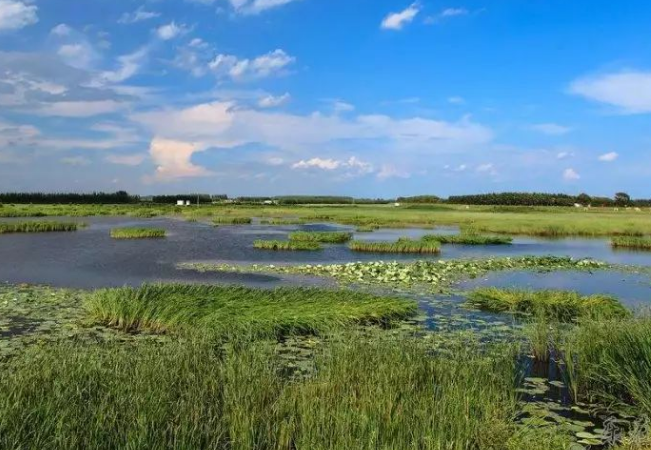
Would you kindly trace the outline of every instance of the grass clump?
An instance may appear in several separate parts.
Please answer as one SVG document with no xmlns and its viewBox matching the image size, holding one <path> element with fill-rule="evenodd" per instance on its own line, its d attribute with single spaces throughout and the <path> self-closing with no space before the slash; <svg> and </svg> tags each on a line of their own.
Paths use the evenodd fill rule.
<svg viewBox="0 0 651 450">
<path fill-rule="evenodd" d="M 267 225 L 295 225 L 302 224 L 306 222 L 304 219 L 296 218 L 268 218 L 260 220 L 260 224 Z"/>
<path fill-rule="evenodd" d="M 612 247 L 617 248 L 628 248 L 640 250 L 647 250 L 651 251 L 651 237 L 623 237 L 616 237 L 611 240 Z"/>
<path fill-rule="evenodd" d="M 577 399 L 586 398 L 591 401 L 596 401 L 606 405 L 623 406 L 634 405 L 643 416 L 651 417 L 651 319 L 647 317 L 624 320 L 601 321 L 581 324 L 573 333 L 567 345 L 566 355 L 564 360 L 567 366 L 571 389 Z"/>
<path fill-rule="evenodd" d="M 481 351 L 474 345 L 454 345 L 448 354 L 434 354 L 425 343 L 405 338 L 370 340 L 355 335 L 337 340 L 315 354 L 313 375 L 304 380 L 292 380 L 282 375 L 287 372 L 274 349 L 263 343 L 242 343 L 222 349 L 204 342 L 175 342 L 162 345 L 142 344 L 137 346 L 60 344 L 47 348 L 35 347 L 16 359 L 0 379 L 0 448 L 70 449 L 201 448 L 240 450 L 318 449 L 323 450 L 355 449 L 430 450 L 560 449 L 529 433 L 524 440 L 510 421 L 516 412 L 515 380 L 512 351 L 500 348 Z"/>
<path fill-rule="evenodd" d="M 20 222 L 0 223 L 0 234 L 17 233 L 28 233 L 51 232 L 66 232 L 77 231 L 79 228 L 85 226 L 82 224 L 71 222 L 34 221 L 29 221 L 25 222 Z"/>
<path fill-rule="evenodd" d="M 630 315 L 627 309 L 614 297 L 605 295 L 598 295 L 584 296 L 572 291 L 551 290 L 533 291 L 513 289 L 503 289 L 492 287 L 478 288 L 470 293 L 466 301 L 466 305 L 483 310 L 495 312 L 509 312 L 535 316 L 563 322 L 570 322 L 579 319 L 593 318 L 597 319 L 624 318 Z"/>
<path fill-rule="evenodd" d="M 43 233 L 63 231 L 76 231 L 85 225 L 73 222 L 11 222 L 9 223 L 0 223 L 0 234 L 15 233 Z"/>
<path fill-rule="evenodd" d="M 269 240 L 255 240 L 253 246 L 257 249 L 280 251 L 310 251 L 321 250 L 322 248 L 319 242 L 313 241 L 291 241 Z"/>
<path fill-rule="evenodd" d="M 369 224 L 367 225 L 360 225 L 356 228 L 356 232 L 372 232 L 380 228 L 380 225 Z"/>
<path fill-rule="evenodd" d="M 466 233 L 455 235 L 425 235 L 422 239 L 426 241 L 437 241 L 443 244 L 477 245 L 510 245 L 513 239 L 511 237 L 499 236 L 489 236 Z"/>
<path fill-rule="evenodd" d="M 207 285 L 153 284 L 135 288 L 129 287 L 99 290 L 93 293 L 87 303 L 87 308 L 92 318 L 104 324 L 126 330 L 149 330 L 157 332 L 203 330 L 221 334 L 234 334 L 241 332 L 247 335 L 264 336 L 282 336 L 290 334 L 318 333 L 357 324 L 386 324 L 393 320 L 407 317 L 414 313 L 417 307 L 415 302 L 404 299 L 377 296 L 359 292 L 301 288 L 281 288 L 269 290 Z"/>
<path fill-rule="evenodd" d="M 130 239 L 153 238 L 163 238 L 166 236 L 166 232 L 164 229 L 156 228 L 133 227 L 129 228 L 115 228 L 110 230 L 110 236 L 115 239 Z"/>
<path fill-rule="evenodd" d="M 383 242 L 375 242 L 353 241 L 349 244 L 349 248 L 353 251 L 366 252 L 389 253 L 407 253 L 430 254 L 436 254 L 440 253 L 441 247 L 440 243 L 436 241 L 414 240 L 406 238 L 402 238 L 393 243 Z"/>
<path fill-rule="evenodd" d="M 213 223 L 216 225 L 236 225 L 251 224 L 253 220 L 249 217 L 218 217 L 213 219 Z"/>
<path fill-rule="evenodd" d="M 313 232 L 299 231 L 288 234 L 290 241 L 300 242 L 307 241 L 336 244 L 348 242 L 352 237 L 352 233 L 348 232 Z"/>
</svg>

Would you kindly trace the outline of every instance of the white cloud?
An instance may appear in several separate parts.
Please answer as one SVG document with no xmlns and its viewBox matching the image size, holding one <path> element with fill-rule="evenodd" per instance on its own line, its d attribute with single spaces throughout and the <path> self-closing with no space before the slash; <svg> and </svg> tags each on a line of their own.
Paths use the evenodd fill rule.
<svg viewBox="0 0 651 450">
<path fill-rule="evenodd" d="M 221 54 L 217 55 L 214 60 L 209 63 L 209 67 L 217 76 L 227 76 L 237 81 L 243 81 L 263 78 L 284 73 L 288 66 L 295 62 L 295 58 L 289 55 L 284 51 L 280 49 L 275 50 L 252 59 L 240 59 L 233 55 Z"/>
<path fill-rule="evenodd" d="M 146 61 L 149 53 L 149 47 L 145 46 L 131 53 L 117 57 L 118 68 L 112 71 L 106 71 L 101 73 L 98 80 L 101 83 L 105 82 L 112 83 L 119 83 L 132 77 L 138 73 Z"/>
<path fill-rule="evenodd" d="M 381 24 L 382 29 L 394 30 L 398 30 L 402 29 L 405 25 L 413 21 L 414 18 L 416 17 L 420 10 L 420 7 L 418 3 L 413 3 L 405 9 L 401 11 L 388 14 L 383 20 Z"/>
<path fill-rule="evenodd" d="M 573 155 L 571 152 L 562 151 L 557 153 L 556 158 L 560 160 L 561 159 L 565 159 Z"/>
<path fill-rule="evenodd" d="M 116 112 L 124 108 L 127 104 L 113 100 L 99 100 L 97 101 L 63 101 L 55 102 L 43 105 L 34 111 L 36 114 L 48 116 L 75 117 L 88 117 Z"/>
<path fill-rule="evenodd" d="M 151 143 L 149 151 L 151 157 L 156 166 L 155 175 L 145 178 L 144 182 L 166 182 L 186 178 L 200 177 L 207 176 L 212 173 L 205 168 L 194 164 L 190 161 L 194 153 L 202 151 L 195 143 L 156 138 Z"/>
<path fill-rule="evenodd" d="M 635 71 L 624 71 L 617 73 L 613 73 L 579 79 L 573 82 L 569 89 L 570 93 L 598 102 L 616 107 L 623 113 L 632 114 L 651 113 L 651 72 Z"/>
<path fill-rule="evenodd" d="M 619 154 L 615 152 L 610 152 L 600 155 L 598 158 L 599 161 L 606 162 L 611 162 L 616 160 L 619 156 Z"/>
<path fill-rule="evenodd" d="M 476 169 L 477 172 L 490 172 L 494 171 L 494 164 L 490 163 L 486 163 L 478 166 Z"/>
<path fill-rule="evenodd" d="M 69 26 L 63 23 L 61 23 L 53 28 L 50 32 L 53 35 L 63 37 L 63 36 L 67 36 L 71 34 L 72 30 Z"/>
<path fill-rule="evenodd" d="M 143 163 L 147 156 L 148 155 L 142 154 L 113 154 L 106 156 L 105 160 L 113 164 L 131 166 L 137 166 Z"/>
<path fill-rule="evenodd" d="M 0 0 L 0 32 L 3 31 L 17 30 L 27 26 L 38 22 L 37 12 L 38 8 L 36 6 L 14 0 Z"/>
<path fill-rule="evenodd" d="M 459 96 L 453 96 L 448 98 L 448 102 L 452 104 L 460 105 L 465 104 L 465 99 Z"/>
<path fill-rule="evenodd" d="M 157 12 L 149 11 L 145 10 L 143 6 L 141 6 L 134 11 L 130 13 L 124 13 L 117 22 L 123 24 L 131 24 L 140 22 L 148 20 L 154 18 L 159 17 L 161 14 Z"/>
<path fill-rule="evenodd" d="M 340 170 L 344 177 L 355 177 L 369 174 L 374 172 L 374 168 L 372 164 L 362 160 L 355 156 L 352 156 L 347 159 L 342 159 L 338 160 L 329 158 L 323 158 L 317 157 L 307 160 L 301 160 L 291 165 L 291 169 L 316 169 L 329 171 Z"/>
<path fill-rule="evenodd" d="M 563 173 L 563 179 L 567 181 L 575 181 L 580 179 L 582 177 L 572 168 L 567 168 Z"/>
<path fill-rule="evenodd" d="M 230 0 L 231 5 L 235 10 L 237 12 L 241 14 L 257 14 L 270 9 L 279 7 L 293 2 L 297 0 Z M 205 2 L 211 2 L 211 0 L 202 0 Z"/>
<path fill-rule="evenodd" d="M 333 170 L 339 168 L 342 162 L 337 160 L 331 159 L 324 159 L 316 157 L 309 160 L 302 160 L 290 166 L 294 169 L 303 169 L 316 168 L 324 170 Z"/>
<path fill-rule="evenodd" d="M 262 108 L 271 108 L 280 106 L 286 104 L 291 98 L 289 93 L 285 93 L 279 96 L 275 96 L 270 94 L 263 97 L 258 100 L 258 106 Z"/>
<path fill-rule="evenodd" d="M 170 23 L 160 26 L 156 31 L 157 36 L 161 39 L 167 41 L 175 38 L 188 30 L 184 25 L 177 25 L 174 21 Z"/>
<path fill-rule="evenodd" d="M 444 9 L 440 14 L 439 13 L 440 17 L 452 17 L 465 15 L 470 14 L 468 10 L 464 8 L 446 8 L 448 9 Z"/>
<path fill-rule="evenodd" d="M 93 62 L 97 60 L 97 55 L 90 45 L 84 42 L 80 42 L 78 43 L 61 45 L 57 51 L 57 54 L 70 66 L 78 68 L 88 68 L 92 66 Z"/>
<path fill-rule="evenodd" d="M 564 135 L 572 131 L 572 128 L 553 123 L 541 123 L 539 124 L 534 124 L 529 128 L 533 130 L 544 134 L 551 135 L 555 136 Z"/>
<path fill-rule="evenodd" d="M 381 180 L 385 180 L 391 178 L 401 178 L 405 179 L 411 177 L 411 173 L 405 170 L 398 168 L 391 164 L 383 164 L 380 170 L 377 174 L 377 178 Z"/>
</svg>

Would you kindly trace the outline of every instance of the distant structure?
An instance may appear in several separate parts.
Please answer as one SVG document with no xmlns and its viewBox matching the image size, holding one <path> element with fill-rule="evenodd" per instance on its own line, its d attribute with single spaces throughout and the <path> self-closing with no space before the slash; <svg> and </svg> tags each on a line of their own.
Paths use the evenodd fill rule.
<svg viewBox="0 0 651 450">
<path fill-rule="evenodd" d="M 176 205 L 179 206 L 189 206 L 191 205 L 191 201 L 189 200 L 177 200 Z"/>
</svg>

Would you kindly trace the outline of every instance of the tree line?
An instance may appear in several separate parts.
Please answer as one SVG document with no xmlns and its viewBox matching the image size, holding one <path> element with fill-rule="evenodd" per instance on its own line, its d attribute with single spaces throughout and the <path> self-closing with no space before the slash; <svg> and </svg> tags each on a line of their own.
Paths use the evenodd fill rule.
<svg viewBox="0 0 651 450">
<path fill-rule="evenodd" d="M 137 196 L 131 195 L 124 191 L 118 191 L 113 193 L 98 192 L 86 193 L 41 193 L 37 192 L 27 193 L 14 192 L 0 193 L 0 203 L 35 204 L 122 204 L 135 203 L 141 200 Z"/>
</svg>

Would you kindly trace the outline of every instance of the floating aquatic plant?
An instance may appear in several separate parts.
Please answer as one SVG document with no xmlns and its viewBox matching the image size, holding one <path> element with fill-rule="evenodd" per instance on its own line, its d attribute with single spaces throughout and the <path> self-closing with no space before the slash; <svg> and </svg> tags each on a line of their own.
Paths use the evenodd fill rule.
<svg viewBox="0 0 651 450">
<path fill-rule="evenodd" d="M 252 246 L 257 249 L 280 251 L 310 251 L 321 250 L 322 248 L 319 242 L 313 241 L 291 241 L 269 240 L 255 240 Z"/>
<path fill-rule="evenodd" d="M 348 232 L 313 232 L 299 231 L 288 234 L 291 241 L 310 241 L 322 243 L 330 243 L 335 244 L 348 242 L 352 237 L 352 233 Z"/>
<path fill-rule="evenodd" d="M 135 239 L 158 238 L 164 238 L 166 235 L 166 230 L 158 228 L 134 227 L 126 227 L 124 228 L 115 228 L 110 230 L 110 236 L 115 239 Z"/>
</svg>

